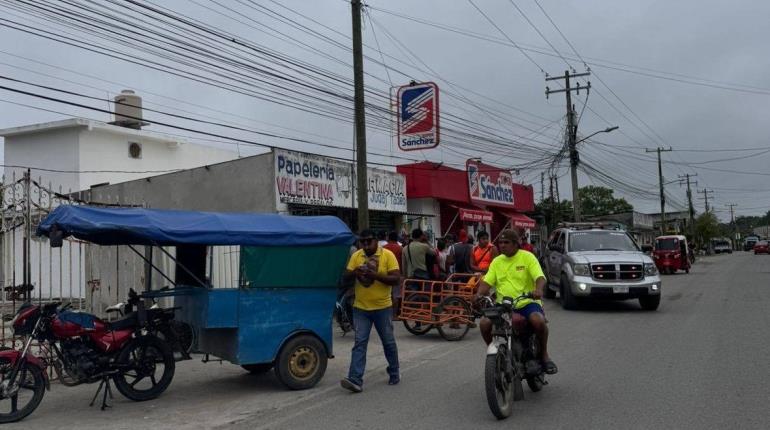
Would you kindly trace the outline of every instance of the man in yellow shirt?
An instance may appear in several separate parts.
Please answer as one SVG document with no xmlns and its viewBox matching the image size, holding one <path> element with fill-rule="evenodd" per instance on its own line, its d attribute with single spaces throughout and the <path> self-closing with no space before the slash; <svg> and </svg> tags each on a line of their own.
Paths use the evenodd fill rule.
<svg viewBox="0 0 770 430">
<path fill-rule="evenodd" d="M 501 254 L 493 260 L 479 287 L 478 296 L 488 296 L 491 288 L 495 288 L 497 302 L 500 303 L 504 297 L 517 298 L 528 293 L 532 294 L 533 299 L 525 299 L 518 302 L 514 311 L 527 319 L 531 328 L 536 334 L 540 344 L 541 358 L 543 369 L 547 374 L 555 374 L 558 370 L 555 364 L 550 358 L 547 350 L 548 330 L 541 301 L 546 283 L 546 279 L 536 257 L 531 252 L 520 249 L 520 239 L 517 232 L 511 229 L 502 231 L 498 242 Z M 485 318 L 479 323 L 482 336 L 488 346 L 492 341 L 492 322 Z"/>
<path fill-rule="evenodd" d="M 399 264 L 392 252 L 379 246 L 374 234 L 371 230 L 363 230 L 358 237 L 362 247 L 350 257 L 344 277 L 349 280 L 355 277 L 355 300 L 353 306 L 353 318 L 355 337 L 348 377 L 341 380 L 341 386 L 355 393 L 362 392 L 363 378 L 365 369 L 367 348 L 372 325 L 375 327 L 382 343 L 388 364 L 389 384 L 394 386 L 400 382 L 398 354 L 392 323 L 392 303 L 391 294 L 392 286 L 397 285 L 400 280 Z"/>
</svg>

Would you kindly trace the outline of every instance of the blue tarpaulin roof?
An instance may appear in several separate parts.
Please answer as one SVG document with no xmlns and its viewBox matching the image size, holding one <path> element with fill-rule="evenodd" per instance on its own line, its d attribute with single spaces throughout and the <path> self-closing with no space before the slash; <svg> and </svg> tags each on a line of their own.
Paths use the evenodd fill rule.
<svg viewBox="0 0 770 430">
<path fill-rule="evenodd" d="M 354 236 L 347 226 L 338 218 L 330 216 L 289 216 L 274 214 L 202 212 L 137 208 L 107 208 L 87 206 L 59 206 L 38 225 L 37 235 L 48 236 L 53 226 L 64 232 L 64 237 L 71 236 L 101 245 L 143 245 L 170 246 L 187 244 L 210 245 L 286 246 L 347 245 L 354 243 Z"/>
</svg>

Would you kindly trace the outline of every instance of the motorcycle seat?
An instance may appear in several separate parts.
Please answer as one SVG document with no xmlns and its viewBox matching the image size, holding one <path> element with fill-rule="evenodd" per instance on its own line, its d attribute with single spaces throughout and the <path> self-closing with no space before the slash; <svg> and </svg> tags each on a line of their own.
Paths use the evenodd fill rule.
<svg viewBox="0 0 770 430">
<path fill-rule="evenodd" d="M 121 330 L 134 327 L 138 325 L 138 318 L 136 312 L 132 312 L 117 320 L 110 322 L 106 323 L 110 330 Z"/>
</svg>

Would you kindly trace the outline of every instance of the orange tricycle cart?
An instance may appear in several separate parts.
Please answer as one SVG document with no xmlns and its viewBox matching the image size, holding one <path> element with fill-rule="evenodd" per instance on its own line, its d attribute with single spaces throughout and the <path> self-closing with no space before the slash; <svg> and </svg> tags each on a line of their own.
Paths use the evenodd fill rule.
<svg viewBox="0 0 770 430">
<path fill-rule="evenodd" d="M 477 316 L 473 310 L 473 299 L 476 293 L 480 275 L 472 274 L 453 274 L 445 281 L 407 279 L 403 281 L 401 292 L 400 318 L 409 332 L 415 335 L 424 335 L 435 327 L 443 338 L 450 341 L 461 340 L 468 332 Z"/>
</svg>

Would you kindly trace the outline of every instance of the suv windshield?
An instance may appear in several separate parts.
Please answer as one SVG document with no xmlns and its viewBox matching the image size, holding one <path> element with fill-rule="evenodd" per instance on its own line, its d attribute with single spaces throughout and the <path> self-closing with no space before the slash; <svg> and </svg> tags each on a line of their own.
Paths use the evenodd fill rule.
<svg viewBox="0 0 770 430">
<path fill-rule="evenodd" d="M 569 235 L 569 251 L 575 252 L 588 251 L 638 251 L 638 248 L 631 238 L 624 232 L 602 231 L 591 231 L 589 232 L 575 232 Z"/>
<path fill-rule="evenodd" d="M 662 250 L 666 251 L 673 250 L 678 250 L 679 244 L 677 239 L 670 238 L 668 239 L 660 239 L 656 240 L 655 250 Z"/>
</svg>

